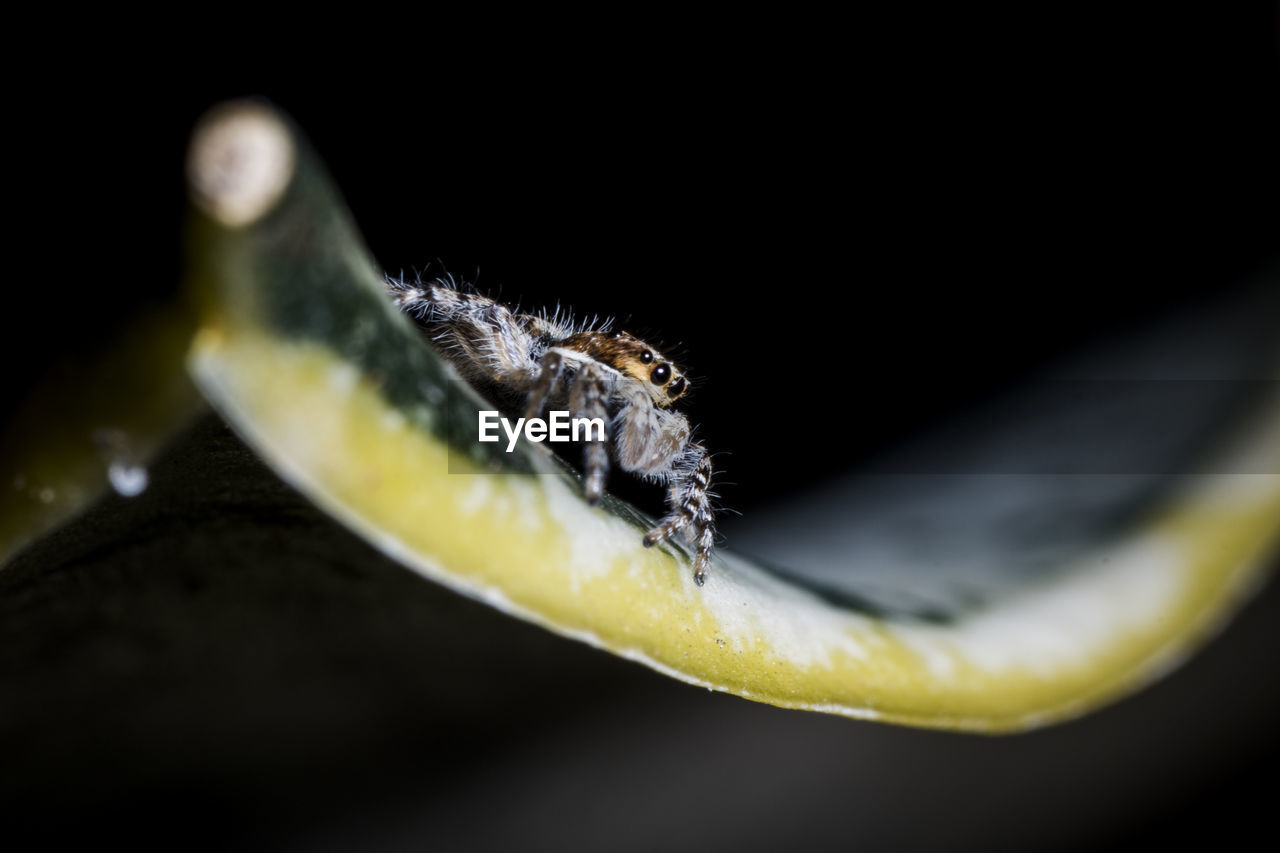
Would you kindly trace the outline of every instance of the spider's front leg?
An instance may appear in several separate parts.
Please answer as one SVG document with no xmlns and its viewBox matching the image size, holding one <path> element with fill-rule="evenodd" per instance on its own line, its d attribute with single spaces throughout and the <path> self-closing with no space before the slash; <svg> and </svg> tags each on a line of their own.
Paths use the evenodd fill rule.
<svg viewBox="0 0 1280 853">
<path fill-rule="evenodd" d="M 584 470 L 584 495 L 589 504 L 596 504 L 602 496 L 604 483 L 609 465 L 608 443 L 609 439 L 607 401 L 612 391 L 614 379 L 594 363 L 586 363 L 578 371 L 572 383 L 569 402 L 572 418 L 602 419 L 606 426 L 602 440 L 585 442 L 583 466 Z"/>
<path fill-rule="evenodd" d="M 600 441 L 588 441 L 584 450 L 584 493 L 588 502 L 595 505 L 601 497 L 609 465 L 608 444 L 608 415 L 606 402 L 612 391 L 614 379 L 598 366 L 588 362 L 580 366 L 572 378 L 568 404 L 573 418 L 601 419 L 606 425 L 604 439 Z M 525 411 L 525 419 L 541 417 L 549 401 L 557 398 L 557 384 L 564 375 L 566 363 L 563 354 L 552 348 L 542 358 L 540 371 L 533 380 Z"/>
<path fill-rule="evenodd" d="M 528 397 L 524 416 L 526 420 L 541 417 L 557 385 L 563 374 L 564 362 L 563 356 L 555 350 L 549 350 L 542 359 L 539 373 L 534 379 Z"/>
<path fill-rule="evenodd" d="M 668 539 L 683 529 L 685 538 L 696 548 L 694 579 L 699 587 L 704 584 L 710 565 L 710 558 L 715 536 L 710 487 L 712 468 L 710 458 L 705 448 L 698 444 L 689 444 L 673 468 L 669 486 L 669 503 L 671 510 L 667 517 L 645 535 L 643 542 L 646 547 L 651 547 Z"/>
</svg>

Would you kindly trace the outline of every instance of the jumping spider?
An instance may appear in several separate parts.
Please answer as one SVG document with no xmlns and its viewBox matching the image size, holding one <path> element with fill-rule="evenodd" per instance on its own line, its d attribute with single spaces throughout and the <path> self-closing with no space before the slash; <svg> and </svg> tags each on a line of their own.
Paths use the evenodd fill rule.
<svg viewBox="0 0 1280 853">
<path fill-rule="evenodd" d="M 681 532 L 696 549 L 694 580 L 701 587 L 708 573 L 715 533 L 710 488 L 712 468 L 707 449 L 692 440 L 687 418 L 670 407 L 688 391 L 688 379 L 656 350 L 626 332 L 608 331 L 608 323 L 576 325 L 555 315 L 521 313 L 482 295 L 459 289 L 451 276 L 414 284 L 387 277 L 387 288 L 398 306 L 412 317 L 465 379 L 504 398 L 523 397 L 526 418 L 540 417 L 548 405 L 567 406 L 571 417 L 602 418 L 610 425 L 605 442 L 586 442 L 584 453 L 584 494 L 590 504 L 600 500 L 611 454 L 623 469 L 668 487 L 668 514 L 642 538 L 649 548 Z"/>
</svg>

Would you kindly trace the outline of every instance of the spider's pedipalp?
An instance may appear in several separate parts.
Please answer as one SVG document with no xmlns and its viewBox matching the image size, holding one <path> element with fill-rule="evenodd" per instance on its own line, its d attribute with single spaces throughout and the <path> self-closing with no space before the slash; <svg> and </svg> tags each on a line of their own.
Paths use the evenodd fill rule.
<svg viewBox="0 0 1280 853">
<path fill-rule="evenodd" d="M 673 467 L 688 444 L 690 432 L 688 422 L 683 414 L 667 409 L 661 409 L 647 402 L 647 394 L 633 385 L 619 391 L 629 400 L 620 408 L 616 419 L 617 451 L 620 465 L 625 469 L 657 482 L 667 482 L 673 471 Z"/>
</svg>

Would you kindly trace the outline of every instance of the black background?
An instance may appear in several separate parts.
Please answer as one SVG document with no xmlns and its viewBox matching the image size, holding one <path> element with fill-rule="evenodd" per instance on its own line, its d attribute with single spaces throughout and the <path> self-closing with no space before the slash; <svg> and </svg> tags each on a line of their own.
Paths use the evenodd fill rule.
<svg viewBox="0 0 1280 853">
<path fill-rule="evenodd" d="M 619 316 L 624 328 L 654 341 L 695 377 L 688 411 L 721 468 L 721 501 L 744 516 L 880 450 L 899 436 L 999 389 L 1060 352 L 1196 301 L 1266 270 L 1280 251 L 1280 105 L 1274 8 L 1132 16 L 1061 9 L 1026 17 L 912 10 L 891 21 L 672 21 L 599 27 L 590 37 L 534 35 L 513 42 L 473 28 L 384 34 L 359 56 L 327 42 L 281 55 L 281 43 L 198 45 L 151 60 L 141 51 L 71 54 L 77 72 L 15 95 L 12 210 L 23 223 L 11 251 L 20 260 L 3 341 L 12 402 L 57 359 L 87 349 L 139 303 L 167 299 L 181 278 L 182 160 L 186 136 L 201 111 L 225 97 L 265 96 L 294 118 L 327 163 L 377 261 L 390 271 L 450 271 L 510 300 Z M 1123 842 L 1143 833 L 1216 832 L 1222 821 L 1249 822 L 1239 808 L 1277 745 L 1273 738 L 1208 766 L 1203 781 L 1154 798 L 1091 843 Z M 1276 701 L 1270 668 L 1239 673 L 1236 702 Z M 781 713 L 762 709 L 739 733 L 757 747 Z M 818 755 L 826 733 L 865 725 L 823 720 L 798 737 Z M 550 714 L 570 701 L 531 688 L 524 698 Z M 642 693 L 693 691 L 643 675 Z M 892 765 L 892 745 L 917 734 L 893 732 L 874 741 Z M 662 698 L 653 713 L 677 713 L 681 701 Z M 542 759 L 533 757 L 526 781 L 537 787 Z M 761 789 L 778 768 L 761 759 Z M 920 821 L 903 795 L 903 821 Z M 796 417 L 817 432 L 795 433 Z"/>
<path fill-rule="evenodd" d="M 1276 262 L 1280 180 L 1274 9 L 1170 15 L 912 13 L 865 20 L 847 32 L 742 21 L 709 36 L 707 23 L 674 28 L 664 45 L 635 33 L 558 50 L 482 43 L 475 28 L 448 29 L 425 45 L 388 49 L 385 62 L 297 60 L 269 42 L 190 50 L 191 73 L 119 57 L 58 90 L 19 93 L 26 116 L 13 175 L 25 187 L 19 260 L 34 261 L 4 341 L 28 381 L 63 350 L 105 332 L 142 297 L 163 298 L 179 281 L 183 151 L 191 124 L 214 102 L 245 95 L 265 97 L 293 116 L 329 166 L 376 258 L 390 273 L 450 272 L 525 307 L 567 305 L 581 315 L 609 315 L 663 349 L 695 379 L 686 409 L 718 461 L 724 504 L 744 510 L 877 451 L 902 433 L 977 399 L 1093 337 L 1127 329 L 1259 273 Z M 838 448 L 796 463 L 775 420 L 799 412 L 839 430 Z"/>
<path fill-rule="evenodd" d="M 266 40 L 147 63 L 118 56 L 56 90 L 25 91 L 14 178 L 38 177 L 20 207 L 25 225 L 18 258 L 34 262 L 5 340 L 28 378 L 72 340 L 95 336 L 143 295 L 162 296 L 181 278 L 182 153 L 191 123 L 210 105 L 231 96 L 265 96 L 293 116 L 328 164 L 376 258 L 389 272 L 449 271 L 511 301 L 619 317 L 624 327 L 664 348 L 696 381 L 687 409 L 717 459 L 725 505 L 745 511 L 833 469 L 830 453 L 797 464 L 774 425 L 780 414 L 808 413 L 841 430 L 838 455 L 852 461 L 872 454 L 905 431 L 1002 386 L 1045 360 L 1099 334 L 1118 331 L 1256 274 L 1276 258 L 1280 225 L 1275 27 L 1272 9 L 1150 17 L 1081 12 L 1024 17 L 936 11 L 869 19 L 836 34 L 814 24 L 692 22 L 656 40 L 648 29 L 570 45 L 486 43 L 474 28 L 444 29 L 423 43 L 338 62 L 290 54 Z M 32 349 L 39 334 L 59 342 Z"/>
</svg>

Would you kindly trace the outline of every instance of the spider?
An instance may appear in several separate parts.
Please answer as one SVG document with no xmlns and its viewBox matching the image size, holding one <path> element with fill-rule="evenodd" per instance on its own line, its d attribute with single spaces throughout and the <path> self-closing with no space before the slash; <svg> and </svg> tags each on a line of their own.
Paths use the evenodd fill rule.
<svg viewBox="0 0 1280 853">
<path fill-rule="evenodd" d="M 701 587 L 709 570 L 715 532 L 710 487 L 712 467 L 707 449 L 693 440 L 687 417 L 671 408 L 689 390 L 686 376 L 652 347 L 624 331 L 609 331 L 609 322 L 578 324 L 554 315 L 524 313 L 460 286 L 449 276 L 414 284 L 388 276 L 385 283 L 396 304 L 412 318 L 465 379 L 506 399 L 523 398 L 526 418 L 540 417 L 549 404 L 567 405 L 571 417 L 602 418 L 610 425 L 605 442 L 586 441 L 584 452 L 584 495 L 591 505 L 600 500 L 611 456 L 620 467 L 647 480 L 668 485 L 668 514 L 642 538 L 649 548 L 681 532 L 696 550 L 694 580 Z"/>
</svg>

